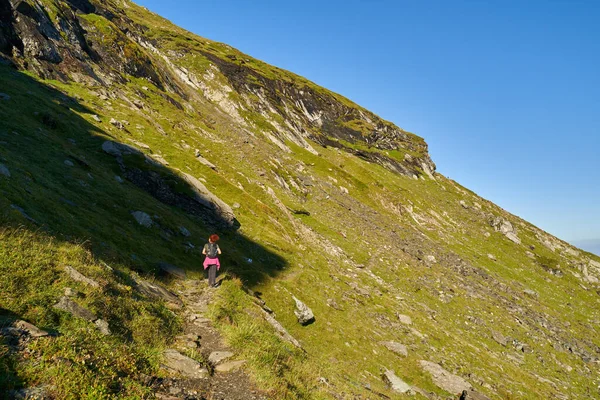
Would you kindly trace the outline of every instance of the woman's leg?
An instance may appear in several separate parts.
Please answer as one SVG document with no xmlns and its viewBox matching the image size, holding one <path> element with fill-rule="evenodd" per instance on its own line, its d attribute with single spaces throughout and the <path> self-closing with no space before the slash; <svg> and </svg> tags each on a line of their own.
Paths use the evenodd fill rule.
<svg viewBox="0 0 600 400">
<path fill-rule="evenodd" d="M 208 270 L 209 286 L 214 286 L 216 282 L 216 276 L 217 266 L 213 264 L 214 265 L 210 265 Z"/>
</svg>

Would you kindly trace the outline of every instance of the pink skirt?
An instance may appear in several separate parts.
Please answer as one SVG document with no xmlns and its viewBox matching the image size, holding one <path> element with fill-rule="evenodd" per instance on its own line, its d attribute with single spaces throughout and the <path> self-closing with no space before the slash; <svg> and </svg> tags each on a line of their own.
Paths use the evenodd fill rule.
<svg viewBox="0 0 600 400">
<path fill-rule="evenodd" d="M 210 265 L 215 265 L 217 266 L 217 270 L 220 270 L 220 263 L 218 258 L 215 258 L 211 259 L 207 257 L 206 257 L 203 264 L 204 270 L 208 269 Z"/>
</svg>

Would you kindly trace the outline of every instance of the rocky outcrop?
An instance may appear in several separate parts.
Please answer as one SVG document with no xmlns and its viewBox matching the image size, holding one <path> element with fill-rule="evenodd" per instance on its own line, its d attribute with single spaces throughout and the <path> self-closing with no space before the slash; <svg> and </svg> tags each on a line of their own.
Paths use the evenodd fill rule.
<svg viewBox="0 0 600 400">
<path fill-rule="evenodd" d="M 509 221 L 504 219 L 500 217 L 495 217 L 490 220 L 490 225 L 497 231 L 504 235 L 510 240 L 519 245 L 521 242 L 520 238 L 517 235 L 516 231 L 513 226 Z"/>
<path fill-rule="evenodd" d="M 231 207 L 222 200 L 207 189 L 205 185 L 196 178 L 187 173 L 183 173 L 183 178 L 190 186 L 194 192 L 195 196 L 195 200 L 199 203 L 212 210 L 219 216 L 220 216 L 227 226 L 233 227 L 236 222 L 234 213 Z"/>
</svg>

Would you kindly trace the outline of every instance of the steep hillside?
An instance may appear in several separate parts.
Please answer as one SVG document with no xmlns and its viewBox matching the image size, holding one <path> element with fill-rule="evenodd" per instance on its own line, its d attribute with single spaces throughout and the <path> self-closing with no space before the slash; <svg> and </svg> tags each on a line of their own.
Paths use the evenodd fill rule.
<svg viewBox="0 0 600 400">
<path fill-rule="evenodd" d="M 9 399 L 24 387 L 45 392 L 46 398 L 274 398 L 336 399 L 421 397 L 434 399 L 455 398 L 464 390 L 475 399 L 579 399 L 599 397 L 600 324 L 600 258 L 560 241 L 436 172 L 425 141 L 342 97 L 303 78 L 256 60 L 226 45 L 196 36 L 128 1 L 48 0 L 0 0 L 0 330 L 0 385 Z M 202 279 L 201 249 L 210 233 L 220 234 L 225 278 L 218 290 L 209 289 Z M 175 348 L 195 362 L 202 376 L 175 373 L 168 362 Z M 213 349 L 230 349 L 243 369 L 227 373 L 208 353 Z M 61 307 L 67 300 L 85 308 L 94 317 L 75 317 Z M 313 311 L 315 320 L 300 325 L 295 298 Z M 21 319 L 49 333 L 38 339 L 18 327 Z"/>
</svg>

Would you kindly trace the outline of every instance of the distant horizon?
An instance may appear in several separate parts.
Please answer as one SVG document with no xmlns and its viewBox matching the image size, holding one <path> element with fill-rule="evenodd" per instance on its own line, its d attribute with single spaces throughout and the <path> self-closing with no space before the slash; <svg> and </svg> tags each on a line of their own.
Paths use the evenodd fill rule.
<svg viewBox="0 0 600 400">
<path fill-rule="evenodd" d="M 591 253 L 595 254 L 596 256 L 600 257 L 600 239 L 584 239 L 586 240 L 572 241 L 567 242 L 569 243 L 576 247 Z"/>
</svg>

